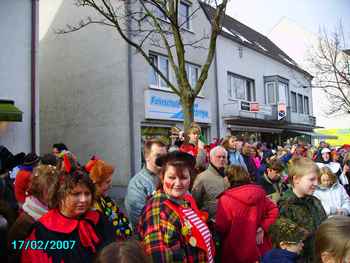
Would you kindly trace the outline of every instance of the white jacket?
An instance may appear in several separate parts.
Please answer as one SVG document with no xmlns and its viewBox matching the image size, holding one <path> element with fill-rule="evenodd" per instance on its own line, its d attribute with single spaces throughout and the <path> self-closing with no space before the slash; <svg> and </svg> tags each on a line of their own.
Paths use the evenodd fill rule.
<svg viewBox="0 0 350 263">
<path fill-rule="evenodd" d="M 336 214 L 337 210 L 338 209 L 342 209 L 345 213 L 346 215 L 350 215 L 350 198 L 347 193 L 343 186 L 339 183 L 337 181 L 334 185 L 329 188 L 321 187 L 323 186 L 318 186 L 313 195 L 318 198 L 321 202 L 327 214 L 328 215 L 332 215 Z"/>
<path fill-rule="evenodd" d="M 343 186 L 348 185 L 349 183 L 349 181 L 346 175 L 345 176 L 345 172 L 343 171 L 339 178 L 340 181 Z"/>
</svg>

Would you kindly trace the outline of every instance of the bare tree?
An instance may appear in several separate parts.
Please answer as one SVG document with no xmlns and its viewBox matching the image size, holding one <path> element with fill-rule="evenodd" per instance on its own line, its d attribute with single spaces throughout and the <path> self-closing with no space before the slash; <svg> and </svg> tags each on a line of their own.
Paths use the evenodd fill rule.
<svg viewBox="0 0 350 263">
<path fill-rule="evenodd" d="M 194 118 L 193 109 L 195 98 L 201 90 L 208 76 L 209 69 L 214 57 L 216 46 L 216 39 L 221 30 L 221 20 L 225 13 L 226 7 L 228 0 L 211 0 L 201 1 L 205 4 L 208 4 L 216 8 L 215 16 L 209 22 L 211 26 L 210 31 L 195 39 L 191 38 L 191 41 L 185 42 L 184 34 L 190 34 L 185 30 L 190 20 L 195 19 L 196 13 L 200 11 L 200 6 L 191 9 L 190 13 L 184 14 L 180 8 L 181 0 L 75 0 L 76 5 L 79 7 L 93 8 L 99 15 L 99 19 L 95 19 L 88 17 L 82 20 L 75 26 L 67 25 L 67 29 L 59 30 L 58 33 L 65 33 L 77 31 L 91 24 L 97 24 L 107 26 L 114 28 L 121 37 L 138 52 L 155 71 L 171 90 L 179 96 L 184 115 L 184 128 L 187 130 Z M 205 61 L 201 67 L 200 73 L 197 81 L 195 85 L 191 88 L 186 69 L 186 58 L 185 53 L 188 47 L 195 48 L 203 48 L 207 50 Z M 153 45 L 164 49 L 168 57 L 169 62 L 175 76 L 175 84 L 161 70 L 149 55 L 145 43 Z"/>
<path fill-rule="evenodd" d="M 319 88 L 324 91 L 330 103 L 330 107 L 327 113 L 330 114 L 350 114 L 350 55 L 347 50 L 345 50 L 346 47 L 344 34 L 341 22 L 334 32 L 329 33 L 324 29 L 320 31 L 318 45 L 310 52 L 309 61 L 314 72 L 314 88 Z"/>
</svg>

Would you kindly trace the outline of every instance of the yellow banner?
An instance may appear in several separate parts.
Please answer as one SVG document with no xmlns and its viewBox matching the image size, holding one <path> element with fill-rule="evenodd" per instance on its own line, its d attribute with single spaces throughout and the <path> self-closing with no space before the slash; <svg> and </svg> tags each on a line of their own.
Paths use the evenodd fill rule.
<svg viewBox="0 0 350 263">
<path fill-rule="evenodd" d="M 345 144 L 350 144 L 350 128 L 345 128 L 347 129 L 315 129 L 315 132 L 326 135 L 334 135 L 338 137 L 338 139 L 326 139 L 324 140 L 332 146 L 341 146 Z"/>
</svg>

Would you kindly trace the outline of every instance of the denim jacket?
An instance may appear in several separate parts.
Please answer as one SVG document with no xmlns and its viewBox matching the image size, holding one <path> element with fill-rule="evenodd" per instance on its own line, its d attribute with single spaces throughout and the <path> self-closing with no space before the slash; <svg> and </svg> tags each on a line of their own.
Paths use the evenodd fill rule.
<svg viewBox="0 0 350 263">
<path fill-rule="evenodd" d="M 146 203 L 149 198 L 156 190 L 159 183 L 159 177 L 148 170 L 144 167 L 141 171 L 134 176 L 129 182 L 127 189 L 127 193 L 124 202 L 126 211 L 133 228 L 136 226 L 142 213 L 142 211 Z"/>
</svg>

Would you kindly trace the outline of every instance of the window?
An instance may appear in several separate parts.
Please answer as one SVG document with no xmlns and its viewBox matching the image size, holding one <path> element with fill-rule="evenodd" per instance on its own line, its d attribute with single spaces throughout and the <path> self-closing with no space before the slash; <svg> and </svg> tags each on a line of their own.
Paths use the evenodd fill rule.
<svg viewBox="0 0 350 263">
<path fill-rule="evenodd" d="M 180 2 L 179 9 L 179 19 L 178 23 L 184 28 L 189 30 L 190 28 L 190 17 L 189 19 L 190 13 L 190 8 L 189 4 L 182 2 Z"/>
<path fill-rule="evenodd" d="M 303 100 L 303 96 L 300 94 L 298 94 L 298 112 L 302 114 L 304 113 Z"/>
<path fill-rule="evenodd" d="M 306 96 L 304 96 L 304 113 L 308 115 L 310 114 L 309 107 L 309 98 Z"/>
<path fill-rule="evenodd" d="M 266 103 L 269 104 L 276 104 L 277 102 L 277 98 L 276 83 L 274 82 L 268 82 L 265 84 L 266 92 Z"/>
<path fill-rule="evenodd" d="M 167 57 L 159 55 L 152 54 L 151 53 L 150 58 L 152 61 L 164 75 L 168 80 L 173 81 L 174 81 L 174 74 L 172 74 L 173 71 L 171 70 L 168 59 Z M 167 84 L 156 72 L 152 67 L 150 67 L 149 78 L 149 85 L 154 88 L 156 88 L 170 90 L 170 89 Z M 200 67 L 196 65 L 190 63 L 186 63 L 187 78 L 192 88 L 194 88 L 199 77 L 199 71 Z M 202 93 L 203 87 L 199 94 L 201 96 L 203 96 Z"/>
<path fill-rule="evenodd" d="M 270 104 L 275 105 L 279 103 L 283 103 L 287 106 L 291 105 L 290 104 L 289 93 L 289 80 L 278 75 L 273 75 L 275 76 L 264 76 L 265 88 L 265 103 L 269 105 Z"/>
<path fill-rule="evenodd" d="M 195 65 L 188 63 L 186 63 L 186 65 L 187 77 L 192 88 L 194 88 L 198 79 L 198 77 L 199 67 Z"/>
<path fill-rule="evenodd" d="M 285 83 L 279 82 L 278 83 L 278 102 L 281 103 L 285 103 L 285 105 L 288 105 L 287 87 L 288 87 Z"/>
<path fill-rule="evenodd" d="M 167 58 L 163 56 L 151 54 L 150 58 L 153 62 L 165 76 L 168 80 L 169 78 L 169 63 Z M 159 88 L 164 88 L 168 89 L 168 87 L 166 83 L 155 71 L 151 66 L 149 76 L 149 84 L 152 86 Z"/>
<path fill-rule="evenodd" d="M 295 92 L 291 92 L 291 111 L 293 112 L 297 112 L 297 97 Z"/>
<path fill-rule="evenodd" d="M 235 99 L 250 101 L 255 101 L 255 93 L 254 80 L 249 79 L 229 73 L 228 74 L 228 97 Z"/>
<path fill-rule="evenodd" d="M 151 67 L 149 75 L 149 84 L 154 86 L 158 86 L 158 76 L 154 69 Z M 151 55 L 150 54 L 150 59 L 153 63 L 154 64 L 158 67 L 158 63 L 157 56 Z"/>
</svg>

